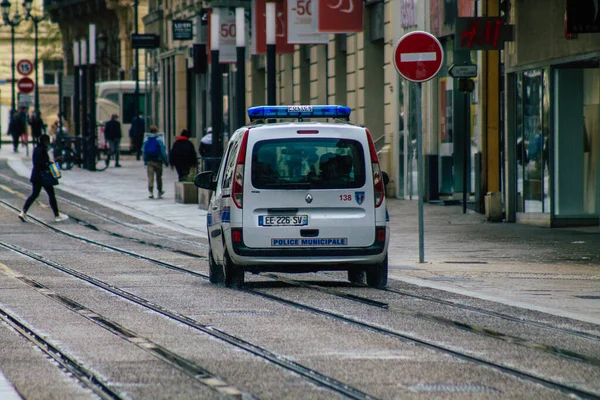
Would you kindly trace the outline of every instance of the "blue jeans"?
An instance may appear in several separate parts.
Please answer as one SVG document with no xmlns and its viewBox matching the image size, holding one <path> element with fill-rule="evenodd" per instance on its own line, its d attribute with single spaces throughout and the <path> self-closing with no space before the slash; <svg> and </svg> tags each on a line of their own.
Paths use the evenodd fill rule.
<svg viewBox="0 0 600 400">
<path fill-rule="evenodd" d="M 109 147 L 111 156 L 114 157 L 115 161 L 115 165 L 119 165 L 120 145 L 121 138 L 116 138 L 118 139 L 114 139 L 108 140 Z"/>
</svg>

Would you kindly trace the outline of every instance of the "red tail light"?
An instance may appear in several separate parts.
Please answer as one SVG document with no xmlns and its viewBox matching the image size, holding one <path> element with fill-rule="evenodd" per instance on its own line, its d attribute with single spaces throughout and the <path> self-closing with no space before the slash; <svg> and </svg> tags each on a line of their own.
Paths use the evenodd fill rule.
<svg viewBox="0 0 600 400">
<path fill-rule="evenodd" d="M 246 151 L 248 139 L 249 130 L 246 130 L 243 137 L 241 141 L 240 148 L 237 159 L 232 187 L 232 198 L 234 203 L 240 210 L 243 206 L 243 190 L 244 170 L 244 166 L 246 155 Z"/>
<path fill-rule="evenodd" d="M 242 230 L 238 228 L 233 228 L 231 231 L 232 238 L 232 242 L 235 243 L 241 243 L 242 241 Z"/>
<path fill-rule="evenodd" d="M 381 242 L 385 242 L 386 238 L 386 228 L 384 227 L 377 227 L 376 230 L 376 241 Z"/>
<path fill-rule="evenodd" d="M 374 191 L 375 207 L 381 206 L 385 196 L 385 190 L 383 182 L 382 175 L 374 143 L 371 136 L 367 128 L 366 131 L 369 145 L 369 149 L 372 166 L 373 174 Z"/>
</svg>

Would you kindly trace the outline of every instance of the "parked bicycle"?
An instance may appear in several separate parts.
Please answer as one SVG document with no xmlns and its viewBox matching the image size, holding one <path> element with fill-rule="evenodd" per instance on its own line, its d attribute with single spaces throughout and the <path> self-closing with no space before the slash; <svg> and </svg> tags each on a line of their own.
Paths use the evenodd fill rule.
<svg viewBox="0 0 600 400">
<path fill-rule="evenodd" d="M 81 140 L 81 137 L 71 136 L 63 136 L 58 141 L 53 144 L 55 161 L 63 171 L 72 169 L 74 165 L 82 165 L 83 160 L 78 150 L 80 148 L 79 144 Z"/>
</svg>

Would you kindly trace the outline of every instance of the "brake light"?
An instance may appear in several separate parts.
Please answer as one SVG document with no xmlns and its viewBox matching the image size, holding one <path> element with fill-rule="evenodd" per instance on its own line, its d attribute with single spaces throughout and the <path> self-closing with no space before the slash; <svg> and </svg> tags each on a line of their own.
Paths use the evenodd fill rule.
<svg viewBox="0 0 600 400">
<path fill-rule="evenodd" d="M 374 190 L 375 208 L 381 206 L 385 196 L 385 190 L 383 182 L 382 175 L 374 143 L 368 129 L 365 129 L 367 135 L 369 147 L 370 156 L 372 165 Z"/>
<path fill-rule="evenodd" d="M 236 244 L 242 243 L 242 230 L 238 228 L 233 228 L 231 229 L 232 241 L 234 243 L 238 243 Z"/>
<path fill-rule="evenodd" d="M 386 228 L 384 227 L 376 227 L 376 241 L 379 242 L 385 242 L 386 238 Z"/>
<path fill-rule="evenodd" d="M 319 130 L 297 130 L 297 133 L 300 134 L 318 134 L 319 132 Z"/>
<path fill-rule="evenodd" d="M 240 148 L 237 159 L 232 187 L 232 198 L 235 205 L 240 209 L 243 207 L 243 190 L 244 170 L 244 166 L 246 155 L 246 151 L 248 139 L 249 130 L 246 130 L 240 144 Z"/>
</svg>

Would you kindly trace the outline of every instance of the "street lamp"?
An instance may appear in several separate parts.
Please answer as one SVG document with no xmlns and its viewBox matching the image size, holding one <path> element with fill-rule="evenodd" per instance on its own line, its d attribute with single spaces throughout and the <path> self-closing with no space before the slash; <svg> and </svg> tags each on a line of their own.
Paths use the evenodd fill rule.
<svg viewBox="0 0 600 400">
<path fill-rule="evenodd" d="M 19 13 L 17 8 L 12 18 L 9 16 L 11 8 L 11 2 L 8 0 L 3 0 L 0 6 L 3 18 L 4 24 L 11 26 L 11 49 L 12 61 L 11 65 L 12 77 L 11 86 L 12 84 L 12 99 L 11 106 L 12 108 L 11 113 L 16 111 L 15 82 L 16 81 L 15 74 L 15 27 L 19 25 L 22 21 L 22 17 Z"/>
<path fill-rule="evenodd" d="M 44 15 L 37 17 L 31 13 L 32 9 L 33 0 L 24 0 L 23 5 L 26 10 L 26 19 L 30 19 L 34 25 L 34 60 L 35 82 L 34 107 L 35 111 L 39 114 L 39 90 L 38 67 L 38 24 L 46 18 L 46 15 Z"/>
</svg>

